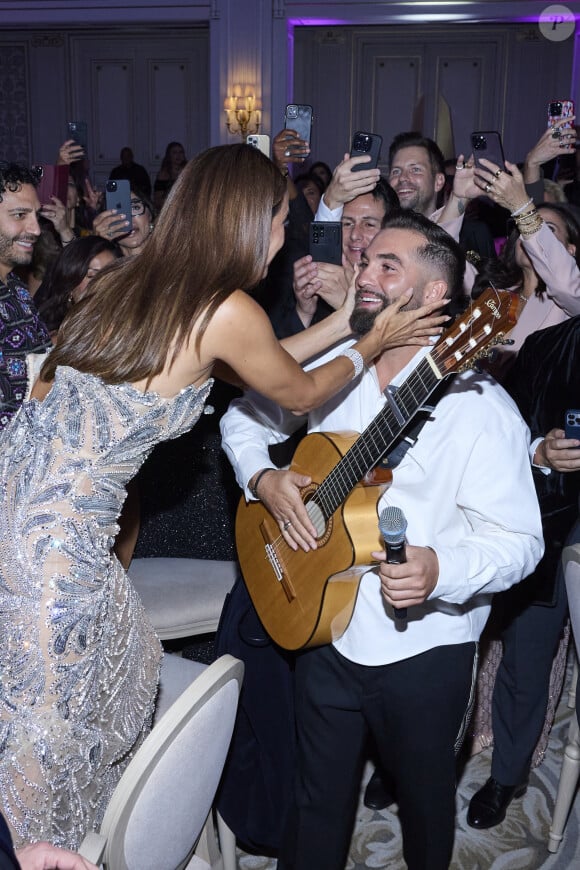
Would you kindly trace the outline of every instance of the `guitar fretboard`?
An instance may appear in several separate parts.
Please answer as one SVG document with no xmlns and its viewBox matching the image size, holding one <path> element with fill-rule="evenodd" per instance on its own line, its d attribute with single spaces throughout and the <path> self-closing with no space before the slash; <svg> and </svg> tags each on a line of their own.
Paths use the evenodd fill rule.
<svg viewBox="0 0 580 870">
<path fill-rule="evenodd" d="M 399 435 L 416 412 L 436 388 L 443 376 L 430 352 L 418 365 L 390 399 L 396 407 L 387 404 L 358 438 L 340 461 L 324 479 L 314 494 L 312 500 L 318 505 L 326 520 L 330 518 L 354 487 L 381 458 Z"/>
</svg>

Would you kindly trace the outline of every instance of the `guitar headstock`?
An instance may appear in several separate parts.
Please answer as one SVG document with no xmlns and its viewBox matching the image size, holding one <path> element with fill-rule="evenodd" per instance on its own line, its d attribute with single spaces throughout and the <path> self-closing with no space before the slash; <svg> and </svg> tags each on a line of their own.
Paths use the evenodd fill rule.
<svg viewBox="0 0 580 870">
<path fill-rule="evenodd" d="M 516 293 L 506 290 L 498 290 L 487 288 L 441 336 L 431 354 L 433 360 L 443 375 L 464 371 L 471 367 L 479 360 L 488 355 L 492 347 L 503 342 L 506 334 L 516 323 L 520 308 L 520 301 Z"/>
</svg>

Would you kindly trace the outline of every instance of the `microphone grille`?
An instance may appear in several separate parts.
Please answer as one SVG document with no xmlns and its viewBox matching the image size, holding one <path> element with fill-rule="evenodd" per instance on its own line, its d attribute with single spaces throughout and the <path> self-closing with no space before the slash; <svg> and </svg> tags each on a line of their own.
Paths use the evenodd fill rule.
<svg viewBox="0 0 580 870">
<path fill-rule="evenodd" d="M 379 529 L 385 542 L 392 544 L 401 543 L 404 539 L 407 526 L 407 522 L 402 510 L 394 506 L 388 506 L 382 510 L 379 520 Z"/>
</svg>

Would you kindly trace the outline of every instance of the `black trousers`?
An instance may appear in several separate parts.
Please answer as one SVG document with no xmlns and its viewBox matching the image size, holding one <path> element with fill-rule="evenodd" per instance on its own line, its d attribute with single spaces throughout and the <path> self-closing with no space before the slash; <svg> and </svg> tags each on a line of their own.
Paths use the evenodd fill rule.
<svg viewBox="0 0 580 870">
<path fill-rule="evenodd" d="M 560 566 L 556 573 L 555 602 L 553 606 L 535 604 L 529 599 L 526 580 L 495 597 L 493 607 L 500 610 L 501 636 L 504 647 L 503 655 L 497 673 L 492 702 L 492 717 L 494 740 L 491 774 L 501 785 L 518 785 L 528 777 L 533 752 L 543 727 L 548 701 L 550 675 L 553 661 L 561 636 L 567 612 L 567 599 L 562 570 Z"/>
<path fill-rule="evenodd" d="M 403 854 L 410 870 L 448 870 L 453 847 L 455 820 L 456 752 L 458 736 L 462 735 L 474 685 L 476 644 L 470 643 L 436 648 L 406 660 L 379 667 L 360 666 L 344 658 L 330 645 L 301 654 L 296 663 L 296 710 L 298 734 L 298 760 L 293 804 L 289 813 L 278 864 L 280 870 L 343 870 L 347 859 L 366 754 L 365 741 L 370 731 L 376 743 L 382 766 L 394 775 L 403 837 Z"/>
</svg>

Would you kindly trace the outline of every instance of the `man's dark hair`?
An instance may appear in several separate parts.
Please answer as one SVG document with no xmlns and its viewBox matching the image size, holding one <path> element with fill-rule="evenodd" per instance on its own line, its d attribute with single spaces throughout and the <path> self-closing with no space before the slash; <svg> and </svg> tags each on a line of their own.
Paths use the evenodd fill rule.
<svg viewBox="0 0 580 870">
<path fill-rule="evenodd" d="M 382 200 L 385 207 L 385 217 L 390 214 L 393 210 L 401 208 L 398 195 L 388 182 L 386 178 L 381 175 L 376 186 L 371 192 L 371 194 L 375 200 Z"/>
<path fill-rule="evenodd" d="M 401 149 L 407 147 L 420 147 L 425 149 L 428 153 L 429 158 L 432 170 L 434 174 L 439 173 L 445 174 L 445 160 L 439 147 L 434 140 L 423 136 L 420 132 L 414 131 L 401 133 L 394 137 L 389 148 L 389 166 L 391 169 L 396 153 Z"/>
<path fill-rule="evenodd" d="M 415 232 L 425 237 L 425 244 L 417 247 L 416 252 L 419 259 L 429 264 L 434 264 L 440 268 L 442 278 L 446 281 L 448 289 L 447 295 L 450 301 L 445 312 L 453 315 L 464 310 L 468 301 L 465 295 L 463 284 L 465 268 L 465 256 L 459 245 L 447 231 L 421 214 L 409 209 L 402 209 L 386 216 L 382 224 L 382 229 L 401 229 Z"/>
<path fill-rule="evenodd" d="M 30 184 L 36 187 L 38 183 L 38 176 L 30 169 L 22 164 L 4 161 L 0 161 L 0 201 L 2 201 L 2 196 L 6 191 L 13 192 L 17 192 L 24 185 Z"/>
</svg>

